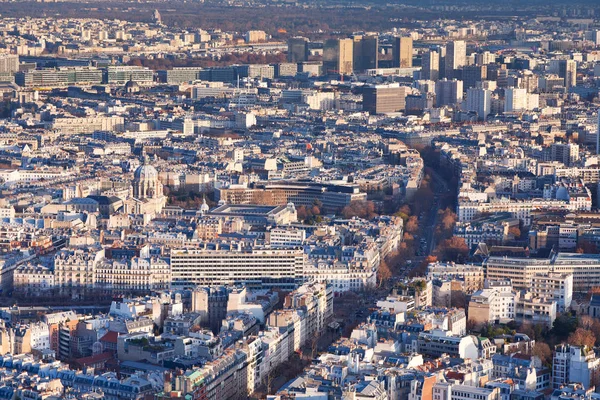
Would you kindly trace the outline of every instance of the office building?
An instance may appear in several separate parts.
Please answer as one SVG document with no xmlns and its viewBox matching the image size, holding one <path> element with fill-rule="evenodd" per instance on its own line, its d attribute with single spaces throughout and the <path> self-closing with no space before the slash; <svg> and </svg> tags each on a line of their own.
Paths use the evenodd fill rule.
<svg viewBox="0 0 600 400">
<path fill-rule="evenodd" d="M 145 67 L 129 66 L 109 66 L 103 70 L 103 83 L 112 84 L 124 84 L 131 81 L 141 84 L 149 84 L 153 82 L 154 78 L 154 72 L 150 69 Z"/>
<path fill-rule="evenodd" d="M 413 65 L 413 39 L 410 37 L 395 37 L 393 44 L 393 66 L 397 68 L 411 68 Z"/>
<path fill-rule="evenodd" d="M 19 86 L 26 87 L 48 87 L 46 88 L 62 87 L 70 85 L 92 85 L 102 83 L 102 78 L 103 74 L 101 70 L 93 67 L 62 67 L 55 69 L 37 69 L 17 72 L 15 75 L 15 81 Z"/>
<path fill-rule="evenodd" d="M 268 204 L 281 205 L 286 205 L 290 202 L 297 206 L 312 206 L 315 200 L 322 202 L 324 209 L 334 211 L 342 208 L 354 201 L 366 200 L 366 193 L 361 192 L 358 185 L 343 184 L 345 185 L 322 183 L 312 183 L 288 181 L 275 181 L 262 184 L 256 184 L 251 187 L 223 187 L 215 190 L 216 201 L 222 200 L 227 204 L 256 204 L 257 198 L 264 198 Z"/>
<path fill-rule="evenodd" d="M 462 78 L 464 85 L 465 89 L 476 87 L 477 83 L 487 80 L 487 65 L 469 65 L 462 67 Z"/>
<path fill-rule="evenodd" d="M 237 67 L 237 73 L 240 78 L 265 79 L 273 79 L 275 75 L 275 70 L 273 65 L 261 64 L 251 64 L 249 65 L 244 65 Z"/>
<path fill-rule="evenodd" d="M 518 290 L 529 290 L 532 286 L 533 277 L 537 274 L 547 274 L 550 272 L 573 275 L 573 291 L 578 291 L 585 292 L 594 287 L 600 286 L 600 258 L 595 254 L 559 253 L 550 258 L 538 259 L 533 258 L 503 257 L 493 256 L 488 258 L 484 263 L 487 279 L 510 279 L 514 288 Z"/>
<path fill-rule="evenodd" d="M 452 357 L 465 358 L 469 358 L 475 360 L 479 357 L 478 340 L 475 336 L 452 336 L 449 332 L 440 330 L 434 330 L 430 332 L 420 332 L 418 336 L 417 343 L 418 352 L 428 356 L 437 357 L 447 354 Z"/>
<path fill-rule="evenodd" d="M 238 76 L 237 67 L 233 66 L 229 66 L 225 67 L 215 67 L 204 69 L 199 72 L 199 79 L 204 81 L 217 82 L 233 82 L 237 80 Z"/>
<path fill-rule="evenodd" d="M 352 74 L 353 70 L 353 55 L 354 41 L 349 38 L 345 39 L 331 39 L 326 41 L 324 45 L 323 56 L 323 73 L 327 75 L 330 74 L 334 74 L 345 75 Z"/>
<path fill-rule="evenodd" d="M 309 42 L 307 38 L 301 37 L 295 37 L 288 40 L 288 51 L 287 58 L 288 62 L 293 63 L 298 63 L 303 62 L 308 60 L 309 52 L 308 44 Z"/>
<path fill-rule="evenodd" d="M 352 37 L 354 42 L 353 55 L 354 70 L 359 71 L 364 71 L 368 69 L 376 69 L 378 65 L 378 54 L 379 50 L 378 43 L 378 36 L 374 35 L 368 36 L 356 35 Z"/>
<path fill-rule="evenodd" d="M 274 67 L 274 73 L 276 78 L 283 77 L 294 77 L 298 72 L 298 65 L 299 64 L 290 62 L 291 63 L 285 63 L 275 64 Z"/>
<path fill-rule="evenodd" d="M 323 74 L 323 63 L 319 61 L 309 61 L 311 62 L 306 61 L 308 62 L 303 62 L 298 64 L 298 72 L 304 73 L 308 76 L 318 76 Z"/>
<path fill-rule="evenodd" d="M 245 285 L 251 288 L 270 288 L 293 289 L 302 282 L 305 257 L 303 250 L 299 249 L 275 249 L 256 247 L 244 247 L 240 244 L 233 244 L 229 245 L 216 243 L 207 245 L 202 249 L 174 249 L 171 253 L 171 263 L 174 285 L 187 286 L 204 285 L 208 286 L 217 285 Z"/>
<path fill-rule="evenodd" d="M 406 94 L 407 88 L 397 84 L 392 85 L 380 85 L 364 88 L 363 95 L 363 109 L 372 114 L 378 114 L 400 112 L 405 111 L 406 101 Z"/>
<path fill-rule="evenodd" d="M 199 76 L 203 68 L 195 67 L 179 67 L 169 70 L 160 70 L 157 72 L 158 80 L 163 83 L 172 84 L 176 84 L 190 82 L 200 79 Z"/>
</svg>

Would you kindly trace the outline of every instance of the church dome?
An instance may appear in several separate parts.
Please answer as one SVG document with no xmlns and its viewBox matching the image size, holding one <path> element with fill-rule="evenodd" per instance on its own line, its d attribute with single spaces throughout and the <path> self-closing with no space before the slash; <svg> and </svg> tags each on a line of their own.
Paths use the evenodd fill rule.
<svg viewBox="0 0 600 400">
<path fill-rule="evenodd" d="M 144 181 L 157 180 L 158 178 L 158 172 L 153 166 L 146 164 L 140 166 L 135 170 L 134 175 L 134 179 L 140 181 Z"/>
<path fill-rule="evenodd" d="M 136 93 L 140 91 L 140 87 L 138 83 L 132 80 L 130 80 L 125 84 L 124 88 L 126 92 L 131 93 Z"/>
</svg>

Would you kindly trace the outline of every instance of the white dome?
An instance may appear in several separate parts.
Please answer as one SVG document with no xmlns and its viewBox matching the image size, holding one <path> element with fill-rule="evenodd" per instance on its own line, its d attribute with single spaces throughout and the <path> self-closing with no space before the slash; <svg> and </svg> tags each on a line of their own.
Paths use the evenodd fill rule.
<svg viewBox="0 0 600 400">
<path fill-rule="evenodd" d="M 209 207 L 204 197 L 203 202 L 200 208 L 201 213 L 205 213 L 209 211 Z"/>
<path fill-rule="evenodd" d="M 156 169 L 152 166 L 147 164 L 144 164 L 136 169 L 134 173 L 134 179 L 140 181 L 157 180 L 158 178 L 158 173 Z"/>
</svg>

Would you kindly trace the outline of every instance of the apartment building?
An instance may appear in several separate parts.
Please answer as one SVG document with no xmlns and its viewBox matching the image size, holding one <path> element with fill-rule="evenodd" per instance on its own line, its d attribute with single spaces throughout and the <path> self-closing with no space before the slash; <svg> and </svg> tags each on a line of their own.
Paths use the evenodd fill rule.
<svg viewBox="0 0 600 400">
<path fill-rule="evenodd" d="M 443 280 L 459 281 L 463 283 L 463 290 L 469 294 L 474 292 L 483 288 L 484 280 L 484 269 L 480 266 L 437 262 L 428 265 L 426 275 L 428 280 L 438 279 Z"/>
<path fill-rule="evenodd" d="M 478 340 L 475 336 L 451 336 L 448 332 L 437 330 L 430 332 L 420 332 L 417 340 L 418 352 L 428 356 L 438 357 L 443 354 L 447 354 L 454 357 L 476 359 L 479 357 Z"/>
<path fill-rule="evenodd" d="M 49 124 L 48 128 L 60 131 L 66 134 L 71 134 L 92 133 L 96 131 L 124 131 L 124 118 L 121 116 L 96 116 L 94 117 L 60 118 L 57 118 Z"/>
<path fill-rule="evenodd" d="M 573 275 L 550 272 L 546 274 L 537 274 L 532 277 L 530 292 L 537 297 L 556 301 L 557 305 L 557 312 L 565 312 L 570 306 L 572 301 L 573 285 Z"/>
<path fill-rule="evenodd" d="M 92 248 L 79 248 L 65 249 L 58 252 L 54 258 L 54 281 L 57 286 L 64 290 L 92 288 L 96 280 L 96 269 L 104 257 L 104 249 L 90 247 Z"/>
<path fill-rule="evenodd" d="M 473 294 L 469 303 L 468 314 L 470 319 L 480 326 L 491 322 L 507 322 L 515 319 L 515 294 L 509 280 L 491 280 L 487 279 L 482 290 L 477 291 Z"/>
<path fill-rule="evenodd" d="M 498 400 L 500 392 L 500 388 L 489 388 L 477 387 L 466 385 L 452 385 L 451 388 L 450 398 L 453 400 Z"/>
<path fill-rule="evenodd" d="M 560 388 L 570 383 L 580 383 L 584 388 L 589 389 L 595 386 L 595 383 L 600 376 L 600 358 L 596 357 L 594 350 L 586 347 L 573 346 L 566 344 L 562 344 L 555 347 L 553 362 L 553 375 L 552 387 L 556 389 Z"/>
<path fill-rule="evenodd" d="M 128 260 L 117 261 L 115 260 L 107 260 L 98 265 L 95 272 L 95 282 L 94 287 L 114 291 L 151 291 L 166 290 L 170 288 L 171 282 L 171 269 L 169 263 L 162 259 L 158 258 L 145 258 L 135 257 Z"/>
<path fill-rule="evenodd" d="M 518 323 L 522 323 L 527 322 L 536 325 L 538 324 L 543 325 L 551 329 L 557 314 L 557 305 L 556 301 L 544 298 L 535 297 L 532 293 L 528 292 L 523 293 L 518 293 L 515 299 L 515 321 Z"/>
<path fill-rule="evenodd" d="M 34 295 L 38 295 L 53 288 L 54 288 L 54 274 L 50 269 L 41 265 L 28 265 L 30 264 L 17 267 L 14 272 L 13 279 L 13 288 L 16 292 Z"/>
</svg>

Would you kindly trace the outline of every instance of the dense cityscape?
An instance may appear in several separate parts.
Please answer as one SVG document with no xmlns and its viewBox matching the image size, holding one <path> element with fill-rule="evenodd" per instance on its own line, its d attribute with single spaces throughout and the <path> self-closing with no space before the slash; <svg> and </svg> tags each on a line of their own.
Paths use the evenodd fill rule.
<svg viewBox="0 0 600 400">
<path fill-rule="evenodd" d="M 0 399 L 181 400 L 600 400 L 600 5 L 591 0 L 510 2 L 466 1 L 381 3 L 377 1 L 287 1 L 269 0 L 141 1 L 0 1 Z"/>
</svg>

